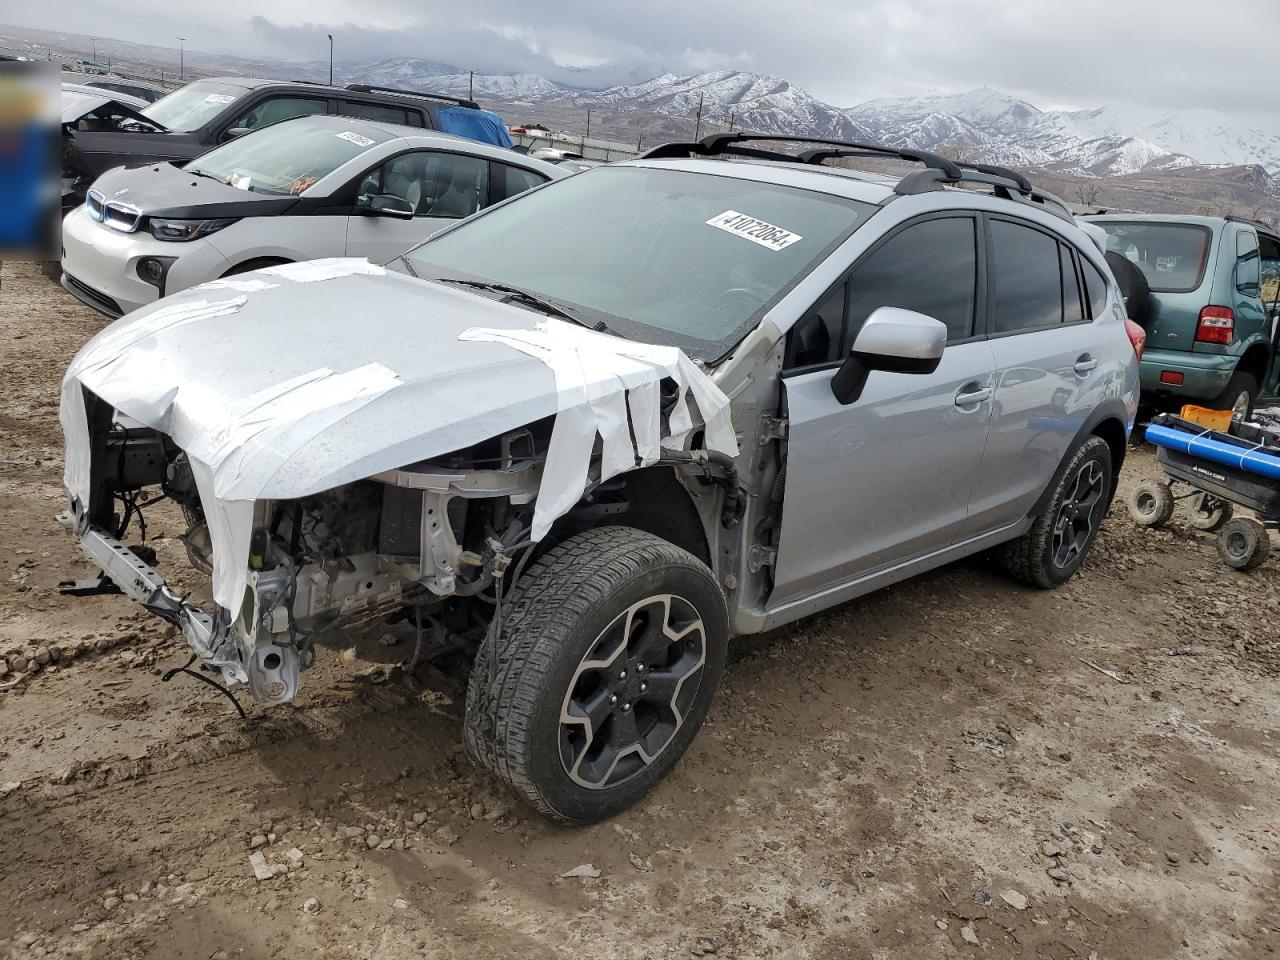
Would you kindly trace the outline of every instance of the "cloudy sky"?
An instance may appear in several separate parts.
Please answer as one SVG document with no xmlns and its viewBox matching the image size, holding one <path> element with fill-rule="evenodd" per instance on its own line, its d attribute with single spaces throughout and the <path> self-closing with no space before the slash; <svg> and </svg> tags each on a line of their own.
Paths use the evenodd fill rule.
<svg viewBox="0 0 1280 960">
<path fill-rule="evenodd" d="M 237 0 L 57 0 L 11 7 L 0 19 L 19 25 L 173 45 L 177 33 L 189 38 L 188 49 L 304 60 L 327 58 L 326 33 L 335 33 L 339 61 L 361 61 L 401 55 L 429 58 L 484 72 L 532 71 L 563 81 L 634 80 L 665 71 L 688 73 L 717 69 L 742 69 L 781 76 L 841 107 L 876 97 L 962 91 L 989 84 L 1045 107 L 1086 107 L 1122 100 L 1160 109 L 1206 108 L 1261 119 L 1280 133 L 1280 84 L 1273 79 L 1280 39 L 1280 0 L 1001 0 L 983 5 L 937 0 L 737 0 L 733 3 L 663 0 L 630 3 L 593 0 L 469 0 L 465 3 L 430 0 Z"/>
</svg>

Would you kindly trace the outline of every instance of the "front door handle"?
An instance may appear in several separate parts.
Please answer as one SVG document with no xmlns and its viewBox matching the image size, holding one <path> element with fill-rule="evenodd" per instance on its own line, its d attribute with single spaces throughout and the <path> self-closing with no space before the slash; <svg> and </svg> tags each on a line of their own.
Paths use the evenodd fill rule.
<svg viewBox="0 0 1280 960">
<path fill-rule="evenodd" d="M 1087 353 L 1080 356 L 1077 360 L 1074 366 L 1075 373 L 1082 376 L 1090 372 L 1096 367 L 1098 363 L 1097 359 L 1093 358 Z"/>
<path fill-rule="evenodd" d="M 967 385 L 963 390 L 955 395 L 955 406 L 972 406 L 983 402 L 991 398 L 993 391 L 989 388 L 970 389 L 971 385 Z"/>
</svg>

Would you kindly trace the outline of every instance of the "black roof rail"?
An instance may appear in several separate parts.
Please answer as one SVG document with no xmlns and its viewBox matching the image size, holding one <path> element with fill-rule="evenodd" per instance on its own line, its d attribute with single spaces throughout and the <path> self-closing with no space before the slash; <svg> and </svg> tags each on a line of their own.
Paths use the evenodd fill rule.
<svg viewBox="0 0 1280 960">
<path fill-rule="evenodd" d="M 1258 230 L 1266 233 L 1271 237 L 1275 237 L 1280 236 L 1280 232 L 1277 228 L 1262 221 L 1232 214 L 1228 214 L 1223 218 L 1229 222 L 1234 222 L 1248 224 Z"/>
<path fill-rule="evenodd" d="M 480 109 L 479 104 L 472 100 L 441 94 L 362 84 L 347 84 L 344 89 L 354 92 L 367 93 L 386 93 L 448 102 L 472 109 Z"/>
<path fill-rule="evenodd" d="M 880 144 L 783 134 L 726 133 L 710 135 L 698 141 L 669 143 L 657 146 L 641 155 L 641 159 L 651 159 L 727 155 L 815 164 L 831 158 L 860 156 L 907 160 L 924 164 L 928 167 L 947 170 L 950 174 L 959 174 L 958 166 L 952 161 L 927 151 L 893 148 Z M 798 155 L 746 147 L 739 145 L 746 141 L 759 142 L 818 144 L 825 145 L 825 149 L 812 149 Z"/>
<path fill-rule="evenodd" d="M 901 179 L 893 191 L 900 195 L 912 195 L 959 183 L 985 184 L 995 188 L 996 193 L 1006 199 L 1013 199 L 1015 194 L 1045 206 L 1048 212 L 1074 223 L 1074 219 L 1064 201 L 1052 194 L 1035 188 L 1024 175 L 1002 166 L 954 161 L 928 151 L 849 141 L 782 134 L 731 133 L 710 135 L 698 141 L 668 143 L 655 147 L 641 155 L 639 159 L 664 159 L 721 156 L 738 156 L 750 158 L 816 164 L 828 159 L 858 157 L 896 159 L 923 164 L 926 169 L 911 173 Z M 743 141 L 818 144 L 824 146 L 804 151 L 797 155 L 742 146 Z"/>
</svg>

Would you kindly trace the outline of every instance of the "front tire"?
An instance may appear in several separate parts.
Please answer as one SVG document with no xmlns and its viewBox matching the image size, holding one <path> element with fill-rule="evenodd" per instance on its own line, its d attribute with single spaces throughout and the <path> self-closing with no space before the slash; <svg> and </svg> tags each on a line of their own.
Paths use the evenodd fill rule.
<svg viewBox="0 0 1280 960">
<path fill-rule="evenodd" d="M 1004 568 L 1015 578 L 1035 587 L 1050 589 L 1065 583 L 1079 569 L 1094 541 L 1110 500 L 1113 480 L 1111 450 L 1104 439 L 1091 435 L 1080 445 L 1057 477 L 1049 502 L 1027 533 L 1003 547 L 1001 557 Z"/>
<path fill-rule="evenodd" d="M 723 671 L 727 652 L 728 620 L 724 597 L 711 571 L 693 555 L 653 535 L 628 527 L 604 527 L 574 535 L 551 549 L 527 570 L 504 605 L 502 628 L 485 636 L 468 684 L 464 739 L 469 758 L 507 782 L 543 814 L 565 825 L 587 825 L 614 815 L 642 798 L 680 759 L 703 722 Z"/>
</svg>

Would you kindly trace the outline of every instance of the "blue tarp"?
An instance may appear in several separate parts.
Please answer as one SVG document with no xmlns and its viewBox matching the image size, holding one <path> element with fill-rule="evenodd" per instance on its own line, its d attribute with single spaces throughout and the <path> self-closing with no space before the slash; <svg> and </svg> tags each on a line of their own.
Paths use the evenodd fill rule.
<svg viewBox="0 0 1280 960">
<path fill-rule="evenodd" d="M 513 143 L 504 120 L 498 115 L 489 111 L 458 106 L 438 109 L 437 114 L 442 131 L 477 141 L 507 148 L 513 147 Z"/>
</svg>

